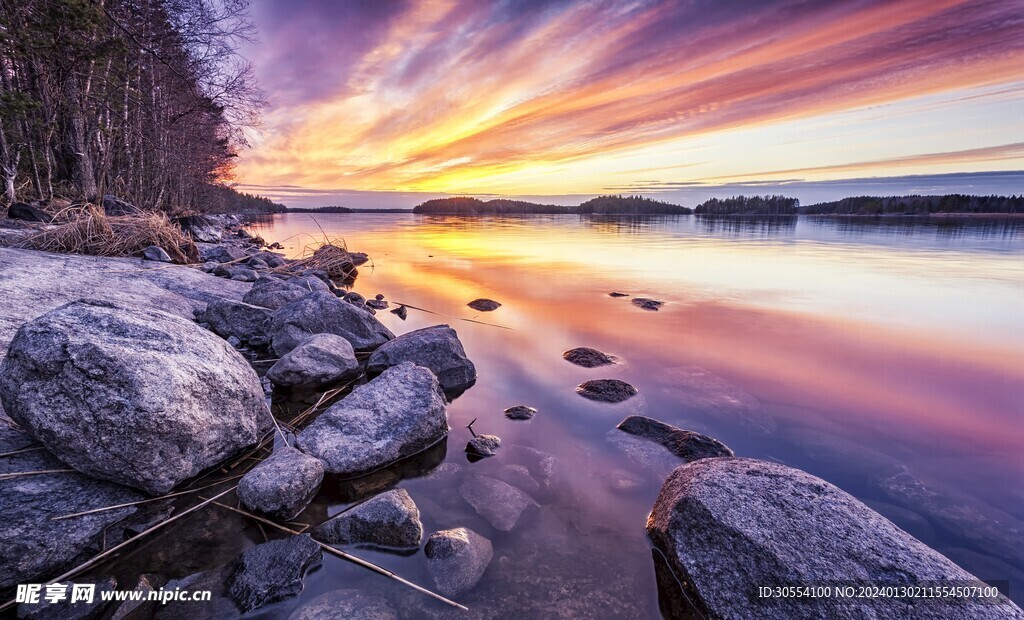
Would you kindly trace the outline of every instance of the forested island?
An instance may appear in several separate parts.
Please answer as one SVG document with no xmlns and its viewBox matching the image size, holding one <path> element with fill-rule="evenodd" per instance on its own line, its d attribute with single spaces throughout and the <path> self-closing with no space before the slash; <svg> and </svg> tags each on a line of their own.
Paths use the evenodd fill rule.
<svg viewBox="0 0 1024 620">
<path fill-rule="evenodd" d="M 506 199 L 494 199 L 486 201 L 471 197 L 455 197 L 429 200 L 415 207 L 413 213 L 422 214 L 465 215 L 516 214 L 690 214 L 691 209 L 677 205 L 655 200 L 641 196 L 599 196 L 576 206 L 567 206 L 534 203 L 526 201 Z"/>
<path fill-rule="evenodd" d="M 697 215 L 796 215 L 800 203 L 797 199 L 779 195 L 763 196 L 745 196 L 741 195 L 723 199 L 713 198 L 697 206 L 694 211 Z"/>
<path fill-rule="evenodd" d="M 808 215 L 919 215 L 942 214 L 1009 214 L 1024 213 L 1024 196 L 977 196 L 961 194 L 950 194 L 938 196 L 917 195 L 905 196 L 862 196 L 845 198 L 837 201 L 819 203 L 801 208 L 800 213 Z"/>
</svg>

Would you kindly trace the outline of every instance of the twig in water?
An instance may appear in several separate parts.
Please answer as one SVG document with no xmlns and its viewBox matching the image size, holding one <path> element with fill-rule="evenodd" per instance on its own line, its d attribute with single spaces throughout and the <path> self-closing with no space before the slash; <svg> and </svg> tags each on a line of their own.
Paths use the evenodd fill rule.
<svg viewBox="0 0 1024 620">
<path fill-rule="evenodd" d="M 0 457 L 7 457 L 23 453 L 32 451 L 36 451 L 44 449 L 44 446 L 38 445 L 40 446 L 34 446 L 8 452 L 0 453 Z"/>
<path fill-rule="evenodd" d="M 473 430 L 473 425 L 477 420 L 476 416 L 465 428 L 469 429 L 474 438 L 477 437 L 477 436 L 474 429 Z"/>
<path fill-rule="evenodd" d="M 196 492 L 216 486 L 228 481 L 242 477 L 242 473 L 198 488 L 185 490 L 147 499 L 99 508 L 50 518 L 55 521 L 104 512 L 111 510 L 164 500 Z"/>
<path fill-rule="evenodd" d="M 37 475 L 63 473 L 72 473 L 77 470 L 72 469 L 52 469 L 48 470 L 42 470 L 23 472 L 17 472 L 0 474 L 0 481 L 22 477 Z"/>
<path fill-rule="evenodd" d="M 462 605 L 409 581 L 386 569 L 368 561 L 339 550 L 319 541 L 311 539 L 326 552 L 366 568 L 399 582 L 420 592 L 461 610 L 468 611 L 468 608 Z M 245 511 L 214 501 L 215 505 L 248 517 L 273 527 L 284 532 L 297 536 L 301 533 L 287 527 Z"/>
<path fill-rule="evenodd" d="M 395 300 L 391 300 L 395 303 L 409 308 L 452 319 L 473 323 L 509 330 L 515 330 L 515 328 L 497 324 L 484 322 L 482 321 L 449 315 L 433 311 Z"/>
</svg>

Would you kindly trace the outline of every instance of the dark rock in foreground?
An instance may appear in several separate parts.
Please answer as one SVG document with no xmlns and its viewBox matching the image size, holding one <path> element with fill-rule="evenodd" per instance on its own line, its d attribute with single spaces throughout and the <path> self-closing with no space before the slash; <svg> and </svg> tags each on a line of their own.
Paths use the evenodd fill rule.
<svg viewBox="0 0 1024 620">
<path fill-rule="evenodd" d="M 278 520 L 291 520 L 303 511 L 319 490 L 325 469 L 320 461 L 293 448 L 285 446 L 257 465 L 242 477 L 237 488 L 237 496 L 249 510 L 267 515 Z"/>
<path fill-rule="evenodd" d="M 421 543 L 423 532 L 419 510 L 405 489 L 393 489 L 376 496 L 328 520 L 315 528 L 312 532 L 317 539 L 331 544 L 355 544 L 402 550 L 417 549 Z"/>
<path fill-rule="evenodd" d="M 312 334 L 323 333 L 335 334 L 348 340 L 356 351 L 374 350 L 395 336 L 369 312 L 339 299 L 328 291 L 317 291 L 280 308 L 273 315 L 270 330 L 273 341 L 273 349 L 279 355 L 284 355 L 300 344 Z"/>
<path fill-rule="evenodd" d="M 384 599 L 360 590 L 348 589 L 341 589 L 322 594 L 295 611 L 289 616 L 287 620 L 398 620 L 398 614 L 390 604 Z"/>
<path fill-rule="evenodd" d="M 703 458 L 724 457 L 735 456 L 732 450 L 714 438 L 692 431 L 684 430 L 644 416 L 633 415 L 626 418 L 617 427 L 618 429 L 629 434 L 647 439 L 663 446 L 671 453 L 687 462 L 695 461 Z"/>
<path fill-rule="evenodd" d="M 269 309 L 242 302 L 226 299 L 219 299 L 209 303 L 204 314 L 204 321 L 209 324 L 211 330 L 224 338 L 234 336 L 243 343 L 252 343 L 258 346 L 266 346 L 270 341 L 267 333 L 272 313 Z"/>
<path fill-rule="evenodd" d="M 342 337 L 332 334 L 315 334 L 284 355 L 267 371 L 266 376 L 276 385 L 295 388 L 315 388 L 325 386 L 358 376 L 362 371 L 351 344 Z"/>
<path fill-rule="evenodd" d="M 448 428 L 444 397 L 434 374 L 427 369 L 407 362 L 388 369 L 367 384 L 357 387 L 350 394 L 323 413 L 297 436 L 297 448 L 322 460 L 327 471 L 352 477 L 370 472 L 417 453 L 435 444 L 447 435 Z"/>
<path fill-rule="evenodd" d="M 586 347 L 579 347 L 567 351 L 563 353 L 563 358 L 567 361 L 576 365 L 588 368 L 598 367 L 615 363 L 614 358 L 602 352 L 592 348 Z"/>
<path fill-rule="evenodd" d="M 538 411 L 534 408 L 523 405 L 517 405 L 504 410 L 504 414 L 508 419 L 515 420 L 531 420 Z"/>
<path fill-rule="evenodd" d="M 55 602 L 51 602 L 45 599 L 45 587 L 38 603 L 20 603 L 17 608 L 17 615 L 20 620 L 93 620 L 101 617 L 110 604 L 110 600 L 104 600 L 102 594 L 106 592 L 112 592 L 117 586 L 117 580 L 112 577 L 106 577 L 99 579 L 75 579 L 69 582 L 65 591 L 67 595 L 65 599 Z M 94 586 L 92 601 L 81 600 L 71 603 L 72 593 L 72 584 L 79 585 L 90 585 Z"/>
<path fill-rule="evenodd" d="M 666 481 L 646 525 L 650 538 L 666 558 L 679 583 L 687 584 L 686 598 L 694 605 L 696 614 L 712 618 L 874 618 L 882 620 L 913 617 L 956 619 L 1023 618 L 1024 613 L 1006 599 L 993 603 L 961 598 L 938 601 L 926 598 L 816 598 L 810 601 L 796 597 L 763 599 L 758 597 L 759 587 L 802 585 L 836 585 L 860 582 L 872 586 L 978 582 L 974 577 L 841 490 L 807 473 L 778 464 L 742 458 L 708 458 L 678 467 Z"/>
<path fill-rule="evenodd" d="M 233 572 L 229 578 L 229 595 L 244 613 L 277 601 L 298 595 L 303 589 L 302 579 L 307 569 L 320 564 L 322 560 L 322 549 L 307 533 L 284 539 L 274 540 L 255 546 L 242 553 L 233 565 Z"/>
<path fill-rule="evenodd" d="M 496 301 L 484 298 L 478 298 L 468 303 L 467 306 L 479 311 L 486 312 L 493 311 L 502 306 L 502 304 Z"/>
<path fill-rule="evenodd" d="M 179 483 L 255 444 L 270 420 L 259 379 L 245 360 L 221 339 L 186 319 L 156 310 L 117 306 L 100 302 L 71 302 L 20 327 L 0 368 L 0 398 L 7 413 L 65 463 L 88 475 L 138 488 L 153 494 L 164 494 Z"/>
<path fill-rule="evenodd" d="M 662 306 L 664 302 L 647 298 L 632 298 L 632 303 L 642 309 L 650 311 L 657 311 Z"/>
<path fill-rule="evenodd" d="M 495 528 L 502 531 L 510 531 L 516 526 L 525 511 L 538 506 L 535 500 L 514 486 L 496 479 L 484 476 L 472 476 L 460 485 L 459 491 L 463 498 L 485 519 Z"/>
<path fill-rule="evenodd" d="M 44 223 L 50 223 L 54 218 L 44 211 L 26 203 L 15 202 L 8 207 L 7 218 L 25 221 Z"/>
<path fill-rule="evenodd" d="M 455 597 L 471 590 L 481 579 L 493 557 L 493 548 L 490 540 L 465 527 L 439 531 L 431 535 L 424 549 L 427 560 L 427 567 L 432 579 L 440 592 L 446 596 Z"/>
<path fill-rule="evenodd" d="M 622 402 L 638 394 L 638 390 L 631 385 L 623 381 L 615 379 L 599 379 L 585 382 L 579 385 L 576 390 L 579 395 L 591 400 L 610 403 L 617 403 Z"/>
<path fill-rule="evenodd" d="M 465 452 L 471 455 L 482 457 L 493 456 L 501 444 L 501 438 L 493 435 L 478 435 L 469 440 Z"/>
<path fill-rule="evenodd" d="M 367 369 L 370 374 L 382 373 L 386 368 L 408 361 L 429 369 L 436 375 L 443 390 L 449 393 L 463 389 L 474 383 L 477 377 L 475 365 L 468 358 L 455 330 L 447 325 L 438 325 L 409 332 L 381 345 L 369 358 Z"/>
</svg>

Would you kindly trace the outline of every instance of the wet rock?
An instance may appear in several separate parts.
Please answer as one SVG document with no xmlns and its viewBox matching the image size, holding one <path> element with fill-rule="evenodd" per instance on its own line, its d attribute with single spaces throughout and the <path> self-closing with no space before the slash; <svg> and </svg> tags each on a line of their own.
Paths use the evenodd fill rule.
<svg viewBox="0 0 1024 620">
<path fill-rule="evenodd" d="M 50 223 L 53 218 L 47 212 L 26 203 L 15 202 L 8 207 L 7 218 L 25 221 L 44 223 Z"/>
<path fill-rule="evenodd" d="M 642 309 L 650 311 L 657 311 L 662 306 L 664 302 L 647 298 L 632 298 L 632 303 Z"/>
<path fill-rule="evenodd" d="M 329 543 L 362 545 L 403 550 L 417 549 L 422 541 L 423 531 L 418 508 L 405 489 L 393 489 L 376 496 L 332 518 L 318 526 L 312 532 L 316 539 Z"/>
<path fill-rule="evenodd" d="M 350 291 L 345 293 L 342 298 L 343 300 L 358 306 L 363 306 L 366 302 L 365 297 L 358 293 L 354 291 Z"/>
<path fill-rule="evenodd" d="M 268 249 L 275 250 L 279 250 L 284 249 L 283 245 L 279 242 L 273 242 L 267 246 Z"/>
<path fill-rule="evenodd" d="M 143 213 L 142 209 L 128 202 L 123 200 L 112 194 L 105 194 L 102 200 L 102 207 L 105 215 L 117 217 L 122 216 L 138 215 Z"/>
<path fill-rule="evenodd" d="M 612 429 L 606 433 L 605 438 L 615 449 L 623 454 L 639 468 L 662 480 L 681 464 L 679 458 L 667 451 L 664 447 L 642 438 L 624 433 L 617 429 Z"/>
<path fill-rule="evenodd" d="M 200 246 L 200 259 L 204 262 L 229 263 L 242 260 L 246 258 L 249 254 L 244 250 L 235 246 L 217 244 L 219 245 L 212 245 Z"/>
<path fill-rule="evenodd" d="M 318 596 L 295 611 L 289 616 L 287 620 L 398 620 L 398 615 L 394 608 L 383 598 L 359 590 L 347 589 L 332 591 Z"/>
<path fill-rule="evenodd" d="M 513 464 L 502 467 L 496 471 L 489 473 L 492 477 L 512 485 L 528 494 L 534 494 L 540 492 L 540 484 L 532 476 L 526 466 Z"/>
<path fill-rule="evenodd" d="M 508 419 L 515 420 L 530 420 L 536 415 L 537 411 L 536 409 L 523 405 L 517 405 L 504 410 L 504 414 Z"/>
<path fill-rule="evenodd" d="M 435 376 L 427 369 L 406 362 L 389 369 L 368 383 L 356 388 L 350 394 L 323 413 L 297 436 L 297 448 L 324 461 L 327 471 L 352 477 L 371 472 L 384 466 L 422 451 L 443 439 L 448 431 L 444 397 Z"/>
<path fill-rule="evenodd" d="M 247 265 L 251 268 L 257 271 L 267 270 L 270 266 L 263 260 L 259 258 L 253 257 L 247 261 Z"/>
<path fill-rule="evenodd" d="M 203 216 L 194 215 L 175 218 L 173 221 L 181 228 L 183 232 L 191 236 L 194 241 L 209 243 L 220 243 L 222 235 L 222 228 L 210 218 Z"/>
<path fill-rule="evenodd" d="M 473 589 L 482 577 L 493 557 L 493 549 L 491 541 L 468 528 L 462 527 L 436 532 L 430 536 L 424 550 L 427 560 L 427 568 L 439 592 L 450 597 L 456 597 Z"/>
<path fill-rule="evenodd" d="M 266 376 L 276 385 L 297 388 L 313 388 L 325 386 L 358 376 L 362 371 L 351 344 L 340 336 L 332 334 L 315 334 L 284 355 L 267 371 Z"/>
<path fill-rule="evenodd" d="M 263 250 L 256 253 L 252 258 L 261 260 L 270 268 L 279 268 L 287 263 L 286 259 L 275 253 Z"/>
<path fill-rule="evenodd" d="M 56 602 L 49 602 L 44 597 L 46 593 L 45 586 L 37 603 L 22 603 L 17 606 L 17 615 L 20 620 L 93 620 L 101 617 L 110 604 L 110 600 L 103 600 L 102 592 L 112 592 L 117 586 L 117 580 L 112 577 L 106 577 L 99 579 L 75 579 L 69 582 L 64 582 L 66 598 Z M 92 601 L 79 600 L 74 603 L 71 602 L 72 592 L 72 583 L 78 585 L 95 585 Z"/>
<path fill-rule="evenodd" d="M 664 447 L 670 452 L 685 462 L 691 462 L 702 458 L 725 457 L 735 456 L 732 450 L 714 438 L 698 433 L 681 429 L 644 416 L 628 416 L 617 427 L 620 431 L 649 440 Z"/>
<path fill-rule="evenodd" d="M 274 351 L 279 355 L 285 355 L 312 334 L 321 333 L 331 333 L 347 339 L 357 351 L 373 350 L 395 337 L 388 329 L 369 313 L 339 299 L 329 292 L 319 291 L 281 307 L 273 315 L 270 329 Z"/>
<path fill-rule="evenodd" d="M 142 257 L 146 260 L 169 263 L 173 262 L 169 254 L 161 247 L 155 245 L 151 245 L 143 250 Z"/>
<path fill-rule="evenodd" d="M 398 306 L 398 307 L 391 310 L 391 313 L 397 315 L 402 321 L 406 320 L 408 313 L 407 307 L 403 305 Z"/>
<path fill-rule="evenodd" d="M 77 300 L 24 324 L 18 331 L 0 368 L 0 398 L 7 413 L 65 463 L 88 475 L 141 489 L 152 494 L 164 494 L 177 484 L 255 444 L 270 420 L 259 379 L 246 360 L 219 338 L 189 320 L 160 311 Z"/>
<path fill-rule="evenodd" d="M 138 600 L 129 600 L 119 603 L 115 603 L 116 606 L 109 615 L 109 620 L 142 620 L 154 617 L 159 602 L 145 600 L 155 589 L 148 575 L 142 575 L 136 581 L 134 587 L 119 589 L 129 589 L 133 592 L 140 592 L 142 598 Z"/>
<path fill-rule="evenodd" d="M 469 440 L 465 449 L 466 453 L 472 456 L 486 457 L 494 455 L 496 450 L 501 446 L 501 438 L 493 435 L 478 435 Z"/>
<path fill-rule="evenodd" d="M 285 521 L 293 519 L 301 513 L 315 496 L 320 487 L 324 472 L 323 464 L 317 459 L 288 446 L 278 449 L 269 457 L 257 465 L 242 477 L 237 488 L 238 497 L 249 510 L 267 515 L 275 519 Z"/>
<path fill-rule="evenodd" d="M 227 582 L 231 579 L 237 562 L 214 569 L 203 571 L 170 581 L 163 586 L 164 590 L 199 591 L 210 591 L 211 601 L 171 601 L 164 605 L 157 606 L 155 616 L 156 620 L 195 620 L 199 618 L 235 619 L 240 617 L 238 606 L 229 595 Z"/>
<path fill-rule="evenodd" d="M 204 319 L 212 331 L 225 338 L 234 336 L 244 343 L 249 343 L 255 340 L 262 344 L 269 342 L 268 329 L 273 312 L 266 308 L 228 299 L 219 299 L 209 303 L 204 314 Z"/>
<path fill-rule="evenodd" d="M 610 292 L 608 295 L 611 297 L 616 298 L 621 297 L 625 297 L 629 296 L 629 294 L 620 292 Z"/>
<path fill-rule="evenodd" d="M 622 402 L 638 394 L 638 390 L 631 385 L 623 381 L 615 379 L 599 379 L 585 382 L 579 385 L 576 389 L 577 393 L 585 398 L 599 402 L 614 403 Z"/>
<path fill-rule="evenodd" d="M 229 595 L 244 613 L 271 603 L 297 595 L 302 591 L 304 574 L 308 569 L 320 564 L 322 560 L 322 549 L 307 533 L 283 539 L 270 541 L 251 548 L 241 554 L 234 564 L 233 572 L 229 578 Z"/>
<path fill-rule="evenodd" d="M 576 365 L 588 368 L 598 367 L 615 363 L 614 358 L 602 352 L 592 348 L 586 347 L 579 347 L 567 351 L 563 353 L 563 358 L 567 361 Z"/>
<path fill-rule="evenodd" d="M 403 362 L 411 362 L 431 370 L 437 377 L 442 389 L 449 393 L 457 392 L 473 384 L 477 378 L 475 365 L 468 358 L 455 330 L 446 325 L 438 325 L 409 332 L 381 345 L 369 358 L 367 367 L 368 373 L 375 374 Z"/>
<path fill-rule="evenodd" d="M 376 310 L 383 310 L 389 308 L 389 303 L 384 300 L 377 300 L 375 299 L 366 301 L 367 306 Z"/>
<path fill-rule="evenodd" d="M 862 581 L 874 585 L 911 585 L 939 581 L 975 581 L 974 577 L 841 490 L 805 472 L 774 463 L 740 458 L 705 458 L 677 468 L 665 482 L 647 524 L 648 535 L 667 559 L 699 615 L 730 618 L 805 617 L 811 608 L 816 618 L 879 618 L 934 617 L 934 602 L 927 599 L 861 598 L 816 598 L 812 607 L 798 598 L 759 598 L 758 587 Z M 993 604 L 962 599 L 942 606 L 940 617 L 952 619 L 1024 617 L 1011 603 Z"/>
<path fill-rule="evenodd" d="M 556 460 L 554 456 L 546 452 L 531 447 L 519 445 L 510 445 L 503 448 L 502 458 L 508 462 L 524 466 L 535 480 L 545 489 L 551 486 L 555 474 Z"/>
<path fill-rule="evenodd" d="M 495 310 L 503 305 L 496 301 L 484 298 L 478 298 L 468 303 L 467 306 L 476 310 L 484 312 L 487 312 Z"/>
<path fill-rule="evenodd" d="M 539 506 L 529 495 L 507 483 L 487 476 L 471 476 L 459 486 L 460 494 L 475 510 L 495 528 L 502 531 L 510 531 L 516 526 L 525 511 Z"/>
<path fill-rule="evenodd" d="M 310 294 L 308 289 L 277 278 L 263 276 L 257 279 L 253 284 L 251 289 L 243 296 L 242 301 L 248 304 L 274 310 L 278 309 L 290 303 L 301 299 Z"/>
<path fill-rule="evenodd" d="M 260 276 L 256 271 L 248 267 L 240 265 L 221 265 L 214 269 L 213 274 L 217 276 L 222 277 L 241 282 L 253 282 Z"/>
<path fill-rule="evenodd" d="M 891 521 L 900 528 L 931 547 L 935 541 L 935 532 L 928 520 L 914 511 L 888 503 L 875 501 L 864 501 L 866 505 Z"/>
</svg>

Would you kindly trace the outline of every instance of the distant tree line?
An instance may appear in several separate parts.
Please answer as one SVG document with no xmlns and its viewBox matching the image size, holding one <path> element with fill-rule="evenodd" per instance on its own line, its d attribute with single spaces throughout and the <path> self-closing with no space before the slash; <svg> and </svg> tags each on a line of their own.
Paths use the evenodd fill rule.
<svg viewBox="0 0 1024 620">
<path fill-rule="evenodd" d="M 713 198 L 697 206 L 694 211 L 696 214 L 713 215 L 797 215 L 799 204 L 798 199 L 779 195 L 763 196 L 745 196 L 741 195 L 723 199 Z"/>
<path fill-rule="evenodd" d="M 200 202 L 196 211 L 216 213 L 234 213 L 238 212 L 257 213 L 273 213 L 284 212 L 288 209 L 282 204 L 276 203 L 265 197 L 244 192 L 240 192 L 228 186 L 219 184 L 211 184 L 204 193 L 205 197 Z"/>
<path fill-rule="evenodd" d="M 1024 196 L 976 196 L 960 194 L 950 194 L 939 196 L 924 196 L 920 195 L 879 197 L 875 196 L 862 196 L 845 198 L 837 201 L 820 203 L 804 207 L 801 211 L 806 214 L 834 214 L 867 215 L 900 214 L 925 215 L 933 213 L 1024 213 Z"/>
<path fill-rule="evenodd" d="M 304 213 L 351 213 L 355 211 L 351 208 L 340 206 L 323 206 L 325 207 L 303 208 L 289 208 L 282 209 L 287 212 Z"/>
<path fill-rule="evenodd" d="M 578 206 L 564 206 L 549 204 L 541 204 L 524 201 L 507 199 L 494 199 L 486 201 L 471 197 L 454 197 L 429 200 L 412 209 L 415 214 L 456 214 L 471 215 L 494 214 L 686 214 L 692 212 L 687 208 L 638 196 L 601 196 L 585 202 Z"/>
<path fill-rule="evenodd" d="M 248 16 L 248 0 L 0 0 L 0 176 L 4 201 L 54 198 L 93 199 L 110 192 L 146 208 L 167 210 L 217 210 L 237 205 L 271 208 L 261 199 L 225 188 L 238 150 L 246 145 L 244 129 L 256 126 L 264 104 L 251 65 L 238 54 L 239 46 L 256 32 Z"/>
</svg>

